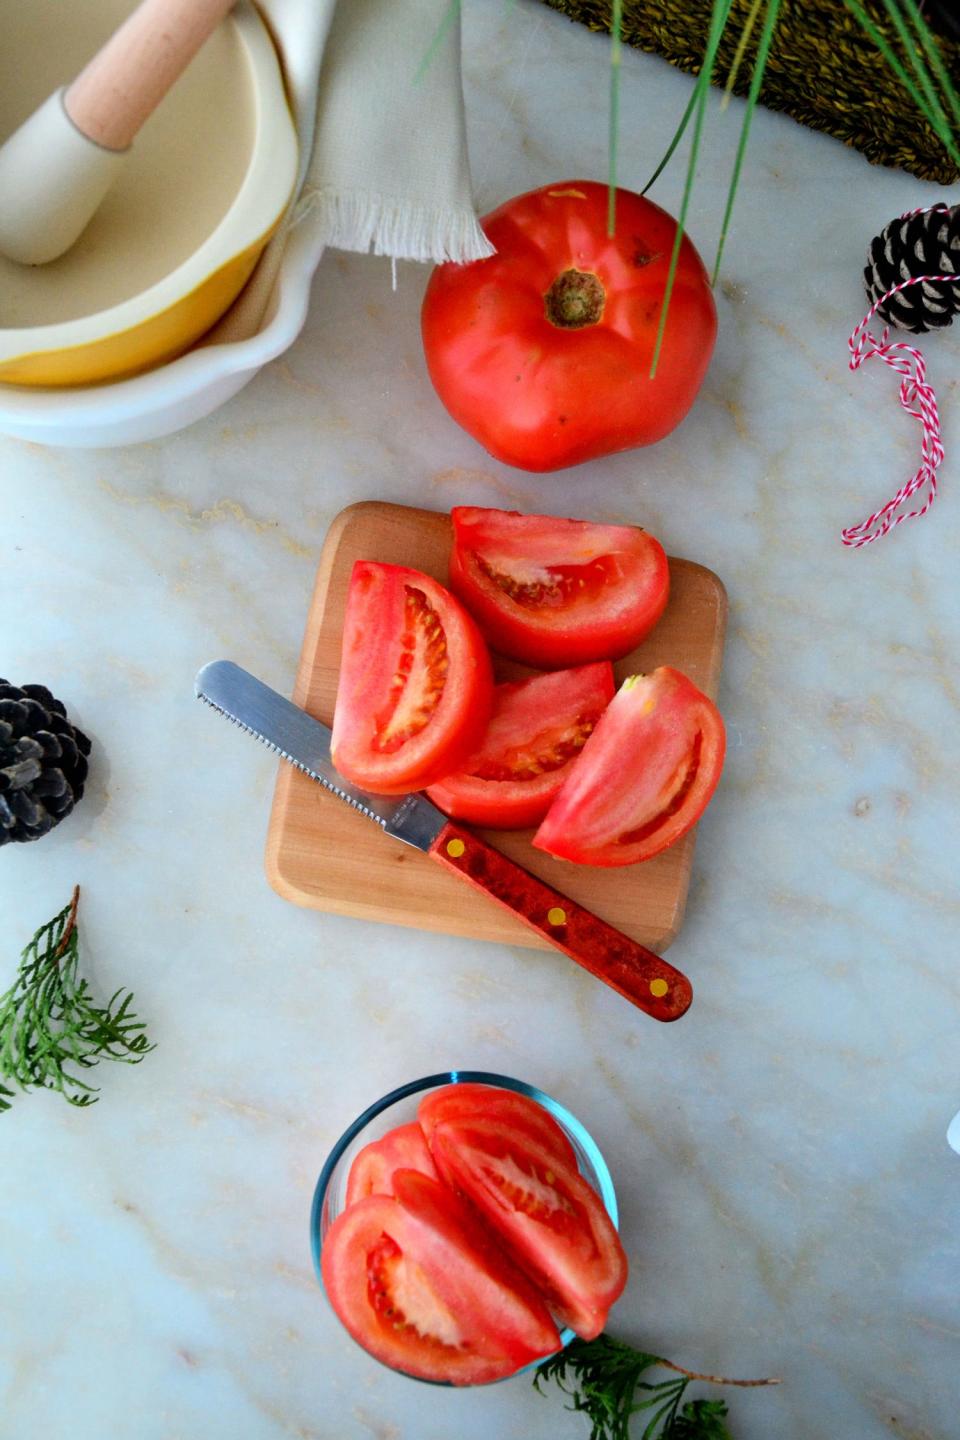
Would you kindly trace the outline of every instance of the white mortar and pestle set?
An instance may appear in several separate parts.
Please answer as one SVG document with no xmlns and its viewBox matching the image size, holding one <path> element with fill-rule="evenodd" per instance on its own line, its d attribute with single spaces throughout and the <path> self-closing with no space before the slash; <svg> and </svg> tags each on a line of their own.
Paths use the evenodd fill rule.
<svg viewBox="0 0 960 1440">
<path fill-rule="evenodd" d="M 297 179 L 298 147 L 276 52 L 265 24 L 249 0 L 145 0 L 130 14 L 131 0 L 30 0 L 0 0 L 0 430 L 54 443 L 121 443 L 170 430 L 213 407 L 197 390 L 237 390 L 249 375 L 216 375 L 216 351 L 241 348 L 211 346 L 189 380 L 191 355 L 171 365 L 205 335 L 239 295 L 288 206 Z M 175 385 L 163 375 L 180 370 Z"/>
</svg>

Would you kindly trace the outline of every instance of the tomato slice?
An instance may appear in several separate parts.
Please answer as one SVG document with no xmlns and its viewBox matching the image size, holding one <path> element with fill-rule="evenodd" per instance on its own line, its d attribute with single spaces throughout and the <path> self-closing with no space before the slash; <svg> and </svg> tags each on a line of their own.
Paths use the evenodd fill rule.
<svg viewBox="0 0 960 1440">
<path fill-rule="evenodd" d="M 630 652 L 657 622 L 667 604 L 670 574 L 665 551 L 654 537 L 635 527 L 596 525 L 581 521 L 471 507 L 453 508 L 454 544 L 450 565 L 450 585 L 475 618 L 492 646 L 503 654 L 541 668 L 552 669 L 604 659 L 616 659 Z"/>
<path fill-rule="evenodd" d="M 615 691 L 611 663 L 604 661 L 574 669 L 554 672 L 495 686 L 491 721 L 478 747 L 460 769 L 429 788 L 429 797 L 451 817 L 490 827 L 517 828 L 539 824 Z"/>
<path fill-rule="evenodd" d="M 477 1384 L 499 1379 L 559 1348 L 559 1334 L 542 1300 L 448 1187 L 414 1170 L 398 1170 L 394 1176 L 396 1198 L 374 1195 L 356 1202 L 337 1217 L 324 1239 L 320 1263 L 324 1287 L 335 1313 L 356 1341 L 384 1364 L 416 1377 L 458 1385 Z"/>
<path fill-rule="evenodd" d="M 682 672 L 663 666 L 650 674 L 625 680 L 583 750 L 533 840 L 533 845 L 559 858 L 596 866 L 620 866 L 647 860 L 673 844 L 695 824 L 710 801 L 721 775 L 725 748 L 725 726 L 715 706 Z"/>
<path fill-rule="evenodd" d="M 594 1338 L 603 1329 L 609 1308 L 622 1292 L 627 1278 L 627 1262 L 618 1234 L 601 1201 L 577 1170 L 524 1133 L 498 1121 L 443 1121 L 434 1128 L 430 1144 L 441 1176 L 470 1200 L 543 1295 L 552 1311 L 584 1339 Z"/>
<path fill-rule="evenodd" d="M 472 1082 L 462 1082 L 441 1087 L 425 1095 L 418 1106 L 418 1122 L 429 1144 L 437 1125 L 442 1123 L 479 1120 L 504 1125 L 528 1137 L 567 1165 L 577 1169 L 577 1159 L 572 1146 L 562 1128 L 546 1109 L 526 1095 L 499 1087 Z"/>
<path fill-rule="evenodd" d="M 358 1152 L 351 1165 L 347 1180 L 345 1203 L 348 1206 L 372 1194 L 392 1196 L 394 1192 L 392 1181 L 394 1172 L 400 1169 L 412 1169 L 437 1179 L 437 1171 L 429 1151 L 423 1131 L 417 1121 L 395 1127 L 378 1140 L 369 1143 Z"/>
<path fill-rule="evenodd" d="M 420 789 L 458 767 L 480 740 L 491 712 L 493 684 L 489 656 L 477 627 L 456 599 L 432 578 L 410 568 L 359 560 L 353 567 L 346 604 L 341 665 L 331 743 L 333 762 L 345 778 L 368 792 L 394 794 Z"/>
</svg>

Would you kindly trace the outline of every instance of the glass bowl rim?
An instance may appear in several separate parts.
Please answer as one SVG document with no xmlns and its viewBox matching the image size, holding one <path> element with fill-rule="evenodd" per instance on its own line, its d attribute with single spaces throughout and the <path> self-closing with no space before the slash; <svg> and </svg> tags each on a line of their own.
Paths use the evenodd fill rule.
<svg viewBox="0 0 960 1440">
<path fill-rule="evenodd" d="M 615 1228 L 619 1231 L 619 1212 L 611 1174 L 599 1146 L 581 1121 L 557 1100 L 532 1084 L 493 1072 L 454 1069 L 433 1074 L 403 1084 L 370 1105 L 347 1127 L 330 1151 L 320 1172 L 314 1192 L 311 1210 L 311 1249 L 316 1277 L 321 1289 L 326 1293 L 322 1278 L 320 1224 L 323 1207 L 331 1179 L 346 1150 L 369 1123 L 395 1103 L 426 1090 L 448 1084 L 465 1083 L 484 1084 L 522 1094 L 534 1100 L 550 1113 L 576 1141 L 588 1159 L 597 1182 L 599 1196 Z M 560 1333 L 561 1348 L 565 1348 L 576 1335 L 566 1326 Z M 538 1362 L 534 1361 L 516 1374 L 534 1368 Z M 415 1381 L 421 1377 L 408 1376 Z"/>
</svg>

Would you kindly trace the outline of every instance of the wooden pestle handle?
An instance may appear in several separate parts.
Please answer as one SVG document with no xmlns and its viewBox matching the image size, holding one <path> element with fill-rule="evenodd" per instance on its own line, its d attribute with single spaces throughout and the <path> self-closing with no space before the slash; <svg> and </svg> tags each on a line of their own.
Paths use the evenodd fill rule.
<svg viewBox="0 0 960 1440">
<path fill-rule="evenodd" d="M 107 150 L 126 150 L 146 120 L 232 6 L 235 0 L 143 0 L 68 88 L 63 102 L 70 120 L 83 134 Z"/>
</svg>

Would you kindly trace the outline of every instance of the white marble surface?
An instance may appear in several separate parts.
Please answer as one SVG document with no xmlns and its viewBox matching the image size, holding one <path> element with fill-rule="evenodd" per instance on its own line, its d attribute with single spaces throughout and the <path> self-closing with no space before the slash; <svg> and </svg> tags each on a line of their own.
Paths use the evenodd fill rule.
<svg viewBox="0 0 960 1440">
<path fill-rule="evenodd" d="M 347 1341 L 313 1281 L 306 1231 L 312 1185 L 329 1144 L 364 1105 L 401 1081 L 453 1064 L 513 1072 L 573 1104 L 607 1150 L 619 1189 L 633 1278 L 611 1329 L 698 1369 L 785 1378 L 781 1389 L 730 1394 L 737 1440 L 946 1440 L 957 1433 L 959 1162 L 944 1137 L 957 1104 L 958 602 L 960 334 L 925 344 L 949 443 L 942 496 L 930 516 L 860 554 L 843 550 L 837 532 L 888 497 L 913 466 L 917 440 L 887 371 L 846 372 L 846 336 L 862 312 L 859 270 L 867 241 L 891 216 L 939 193 L 767 113 L 759 114 L 719 292 L 720 342 L 701 400 L 680 430 L 658 447 L 549 477 L 525 476 L 494 463 L 446 418 L 424 375 L 416 321 L 425 273 L 404 265 L 392 295 L 388 262 L 329 254 L 318 273 L 311 319 L 298 345 L 216 416 L 168 442 L 99 454 L 44 450 L 0 439 L 0 672 L 52 685 L 96 743 L 89 799 L 51 838 L 0 854 L 4 984 L 27 937 L 82 882 L 85 962 L 99 990 L 130 982 L 159 1047 L 138 1070 L 101 1067 L 102 1102 L 84 1114 L 47 1095 L 22 1098 L 1 1121 L 0 1435 L 153 1440 L 450 1440 L 576 1440 L 588 1427 L 521 1379 L 478 1393 L 432 1392 L 377 1368 Z M 713 566 L 729 585 L 732 618 L 721 696 L 732 742 L 725 781 L 701 829 L 687 923 L 670 956 L 693 976 L 698 998 L 679 1026 L 659 1028 L 561 959 L 297 912 L 266 887 L 261 859 L 274 771 L 271 757 L 192 701 L 192 676 L 203 661 L 226 654 L 288 690 L 320 543 L 335 511 L 362 496 L 445 507 L 460 500 L 645 523 L 674 551 Z M 470 0 L 465 9 L 469 122 L 481 206 L 548 180 L 605 173 L 605 43 L 530 1 Z M 641 186 L 671 132 L 691 84 L 656 59 L 624 56 L 622 182 Z M 690 230 L 711 255 L 740 109 L 720 115 L 715 96 Z M 676 208 L 683 174 L 674 164 L 654 197 Z"/>
</svg>

